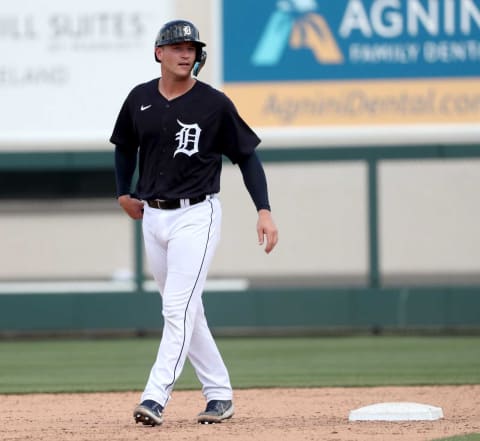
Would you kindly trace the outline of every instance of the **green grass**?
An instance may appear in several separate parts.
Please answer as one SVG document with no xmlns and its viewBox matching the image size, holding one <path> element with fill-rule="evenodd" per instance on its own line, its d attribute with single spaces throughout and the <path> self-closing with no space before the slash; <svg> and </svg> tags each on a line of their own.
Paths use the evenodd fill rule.
<svg viewBox="0 0 480 441">
<path fill-rule="evenodd" d="M 434 440 L 435 441 L 480 441 L 480 433 L 476 433 L 478 434 L 472 434 L 455 436 L 451 437 Z"/>
<path fill-rule="evenodd" d="M 237 388 L 258 387 L 305 387 L 450 384 L 480 384 L 480 337 L 382 337 L 283 338 L 224 338 L 217 341 L 230 372 L 233 386 Z M 86 340 L 0 341 L 0 393 L 107 391 L 142 390 L 155 357 L 159 341 L 156 337 L 132 339 Z M 188 363 L 177 385 L 176 389 L 194 389 L 200 387 L 191 367 Z"/>
</svg>

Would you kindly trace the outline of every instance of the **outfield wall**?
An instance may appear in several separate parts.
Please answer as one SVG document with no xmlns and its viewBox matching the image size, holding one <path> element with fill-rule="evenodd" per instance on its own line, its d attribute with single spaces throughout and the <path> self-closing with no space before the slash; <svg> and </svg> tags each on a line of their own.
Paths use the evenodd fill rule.
<svg viewBox="0 0 480 441">
<path fill-rule="evenodd" d="M 208 319 L 213 332 L 218 335 L 299 335 L 329 333 L 433 332 L 438 333 L 477 333 L 480 329 L 480 291 L 478 287 L 459 287 L 453 288 L 430 287 L 426 288 L 357 289 L 353 288 L 311 289 L 270 289 L 233 292 L 221 291 L 204 293 L 204 301 Z M 0 295 L 0 336 L 37 335 L 142 335 L 161 332 L 162 325 L 160 296 L 156 293 L 146 293 L 138 294 L 113 292 L 109 293 L 76 293 L 62 294 Z"/>
<path fill-rule="evenodd" d="M 383 285 L 428 283 L 453 285 L 480 284 L 480 237 L 477 233 L 480 220 L 480 207 L 476 202 L 480 179 L 480 146 L 423 146 L 383 148 L 319 148 L 260 150 L 265 163 L 274 215 L 280 229 L 280 242 L 274 253 L 267 257 L 257 245 L 255 229 L 256 215 L 237 168 L 225 165 L 220 196 L 224 211 L 222 240 L 209 273 L 212 278 L 241 278 L 275 280 L 314 280 L 316 285 L 341 284 L 369 285 L 373 265 Z M 111 153 L 80 153 L 74 154 L 0 154 L 0 176 L 16 177 L 22 184 L 43 188 L 42 180 L 51 175 L 53 189 L 50 198 L 32 198 L 27 191 L 16 199 L 9 198 L 10 184 L 8 178 L 2 183 L 3 201 L 0 205 L 0 281 L 57 280 L 111 280 L 133 277 L 135 271 L 136 247 L 135 224 L 117 206 L 115 199 L 80 198 L 74 193 L 88 181 L 93 181 L 93 194 L 113 192 L 113 159 Z M 94 182 L 91 174 L 98 168 L 106 175 L 105 181 Z M 70 187 L 74 188 L 69 198 L 54 193 Z M 146 264 L 143 272 L 150 274 Z"/>
<path fill-rule="evenodd" d="M 328 223 L 319 228 L 325 217 L 318 186 L 306 185 L 312 192 L 300 197 L 293 193 L 277 201 L 280 225 L 291 222 L 290 227 L 280 226 L 287 243 L 274 251 L 279 257 L 271 262 L 256 246 L 252 253 L 231 245 L 215 259 L 230 268 L 236 263 L 235 271 L 223 273 L 217 269 L 211 277 L 225 276 L 229 289 L 207 287 L 205 302 L 212 325 L 218 333 L 241 334 L 284 333 L 392 331 L 474 332 L 480 330 L 477 232 L 478 206 L 472 202 L 479 175 L 476 171 L 480 148 L 472 146 L 419 146 L 415 148 L 323 149 L 284 150 L 262 154 L 267 167 L 275 165 L 288 171 L 297 167 L 305 168 L 317 162 L 335 175 L 337 165 L 353 172 L 364 166 L 363 190 L 355 201 L 350 191 L 344 192 L 345 182 L 327 189 L 330 197 L 342 195 L 346 208 L 363 206 L 360 217 L 337 209 L 329 213 Z M 44 265 L 51 251 L 63 246 L 75 251 L 56 261 L 69 275 L 61 290 L 57 285 L 42 284 L 38 275 L 29 286 L 0 284 L 0 332 L 5 335 L 40 333 L 140 333 L 161 330 L 160 299 L 158 294 L 145 287 L 146 277 L 141 244 L 140 224 L 122 219 L 123 227 L 115 234 L 114 219 L 101 213 L 79 212 L 75 214 L 77 228 L 64 228 L 54 204 L 51 231 L 47 231 L 30 204 L 17 200 L 23 216 L 11 215 L 9 228 L 0 230 L 5 234 L 4 245 L 14 236 L 17 245 L 2 248 L 2 267 L 18 264 L 24 276 L 31 267 Z M 128 255 L 130 268 L 137 271 L 125 289 L 120 278 L 103 278 L 105 285 L 102 291 L 88 283 L 78 292 L 79 275 L 69 273 L 80 266 L 104 263 L 101 253 Z M 387 164 L 386 170 L 400 170 L 410 164 L 424 180 L 421 169 L 432 165 L 456 172 L 449 177 L 442 174 L 426 188 L 410 187 L 407 179 L 401 187 L 394 186 L 386 191 L 382 165 Z M 238 228 L 228 240 L 248 241 L 253 231 L 254 215 L 249 229 L 243 212 L 234 213 L 241 203 L 250 204 L 245 193 L 243 202 L 233 197 L 227 211 L 233 214 L 230 226 Z M 47 169 L 57 162 L 72 169 L 91 162 L 93 157 L 79 155 L 67 166 L 55 155 L 43 164 Z M 363 227 L 362 253 L 350 241 L 358 235 L 341 234 L 346 222 L 353 228 Z M 363 266 L 362 272 L 353 272 L 345 262 L 356 262 L 340 258 L 351 249 Z M 423 202 L 409 207 L 410 200 L 398 196 L 406 188 L 407 194 Z M 9 155 L 3 166 L 13 167 L 20 157 Z M 89 237 L 79 235 L 79 227 L 86 224 Z M 394 191 L 397 196 L 392 202 L 382 198 Z M 121 246 L 130 246 L 129 253 L 122 253 Z M 36 253 L 33 257 L 25 251 L 27 246 Z M 403 257 L 395 259 L 389 247 Z M 389 257 L 392 267 L 398 272 L 388 272 Z M 104 156 L 99 155 L 95 163 L 98 167 Z M 104 166 L 110 168 L 109 158 L 105 157 Z M 339 253 L 339 259 L 329 259 L 335 252 Z M 397 246 L 391 246 L 398 231 Z M 85 218 L 91 218 L 92 224 L 89 229 Z M 247 283 L 235 284 L 235 278 Z M 251 264 L 256 257 L 258 266 Z M 285 181 L 275 183 L 284 187 Z M 65 235 L 62 239 L 58 227 Z"/>
</svg>

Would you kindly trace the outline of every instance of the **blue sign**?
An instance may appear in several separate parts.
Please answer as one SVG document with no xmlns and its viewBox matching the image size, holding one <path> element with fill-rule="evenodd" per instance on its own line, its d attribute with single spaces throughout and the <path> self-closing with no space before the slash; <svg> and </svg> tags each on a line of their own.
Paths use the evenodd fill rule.
<svg viewBox="0 0 480 441">
<path fill-rule="evenodd" d="M 223 0 L 223 12 L 224 82 L 240 82 L 385 79 L 475 77 L 480 76 L 480 0 L 256 0 Z"/>
</svg>

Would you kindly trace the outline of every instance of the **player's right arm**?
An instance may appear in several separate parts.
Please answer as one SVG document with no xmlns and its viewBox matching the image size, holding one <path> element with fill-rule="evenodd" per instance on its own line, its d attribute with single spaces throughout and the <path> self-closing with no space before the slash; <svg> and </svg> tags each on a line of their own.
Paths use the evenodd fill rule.
<svg viewBox="0 0 480 441">
<path fill-rule="evenodd" d="M 115 150 L 115 171 L 117 199 L 120 205 L 129 216 L 134 219 L 141 219 L 143 216 L 143 202 L 130 195 L 130 191 L 133 175 L 135 171 L 137 160 L 137 150 L 121 145 L 116 145 Z"/>
<path fill-rule="evenodd" d="M 138 108 L 137 104 L 139 91 L 141 91 L 141 86 L 136 86 L 129 94 L 123 104 L 118 115 L 110 141 L 115 147 L 115 169 L 116 191 L 117 200 L 125 212 L 133 219 L 141 219 L 143 216 L 143 202 L 131 195 L 131 186 L 134 174 L 137 164 L 137 157 L 139 142 L 138 135 L 135 126 L 133 109 Z"/>
<path fill-rule="evenodd" d="M 142 201 L 132 197 L 128 193 L 117 198 L 120 205 L 127 214 L 133 219 L 137 220 L 143 218 L 143 205 L 144 205 Z"/>
</svg>

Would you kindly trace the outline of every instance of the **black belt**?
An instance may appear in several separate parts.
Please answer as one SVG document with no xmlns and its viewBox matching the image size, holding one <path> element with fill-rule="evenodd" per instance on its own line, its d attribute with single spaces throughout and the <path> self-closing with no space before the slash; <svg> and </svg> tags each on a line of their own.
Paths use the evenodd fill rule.
<svg viewBox="0 0 480 441">
<path fill-rule="evenodd" d="M 203 195 L 198 197 L 181 199 L 163 200 L 159 199 L 149 200 L 146 201 L 148 205 L 152 208 L 163 209 L 169 210 L 170 209 L 177 209 L 183 207 L 185 207 L 199 203 L 207 199 L 207 195 Z"/>
</svg>

